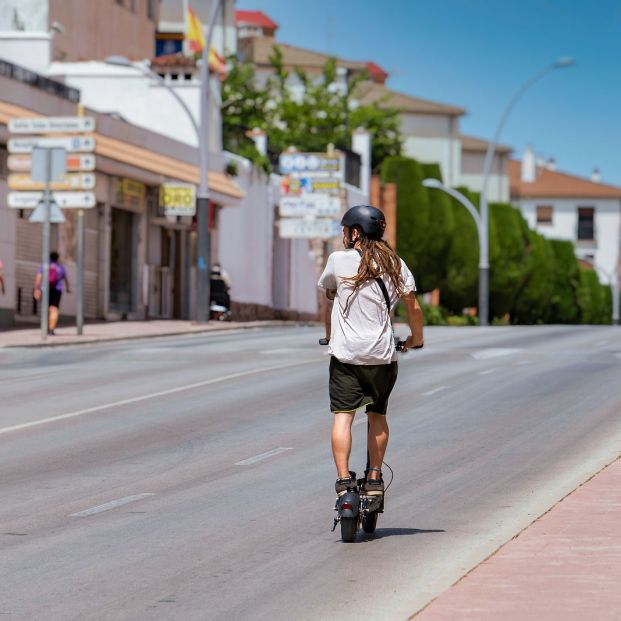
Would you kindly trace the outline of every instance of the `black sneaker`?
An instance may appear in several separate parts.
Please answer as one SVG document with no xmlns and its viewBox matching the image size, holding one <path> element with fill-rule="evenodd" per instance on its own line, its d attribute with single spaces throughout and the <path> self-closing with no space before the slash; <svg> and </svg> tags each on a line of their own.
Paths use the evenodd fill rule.
<svg viewBox="0 0 621 621">
<path fill-rule="evenodd" d="M 355 490 L 357 485 L 356 475 L 355 472 L 350 471 L 350 476 L 347 478 L 337 478 L 335 485 L 335 491 L 339 497 L 343 495 L 346 491 L 351 490 Z"/>
<path fill-rule="evenodd" d="M 384 492 L 384 482 L 382 478 L 378 479 L 365 479 L 362 485 L 362 494 L 369 496 L 383 496 Z"/>
</svg>

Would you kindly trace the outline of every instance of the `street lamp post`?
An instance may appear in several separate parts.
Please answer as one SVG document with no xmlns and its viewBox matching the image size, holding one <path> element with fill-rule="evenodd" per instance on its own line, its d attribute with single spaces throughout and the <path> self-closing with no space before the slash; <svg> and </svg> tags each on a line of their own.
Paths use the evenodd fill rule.
<svg viewBox="0 0 621 621">
<path fill-rule="evenodd" d="M 489 235 L 489 219 L 487 195 L 487 190 L 495 149 L 500 137 L 501 132 L 513 108 L 517 102 L 528 89 L 546 75 L 556 69 L 569 67 L 575 64 L 574 59 L 567 57 L 562 57 L 535 74 L 522 85 L 513 96 L 505 109 L 491 141 L 488 146 L 485 156 L 482 189 L 480 199 L 480 211 L 484 233 L 482 240 L 481 254 L 488 255 Z M 479 287 L 479 298 L 480 302 L 479 313 L 480 325 L 488 325 L 489 319 L 489 265 L 480 272 Z"/>
<path fill-rule="evenodd" d="M 423 180 L 422 185 L 427 188 L 441 190 L 448 194 L 455 199 L 466 208 L 475 221 L 477 228 L 479 247 L 479 262 L 478 266 L 479 274 L 479 295 L 478 302 L 479 318 L 481 322 L 481 309 L 487 302 L 484 289 L 481 287 L 481 283 L 485 277 L 489 269 L 489 262 L 486 229 L 481 215 L 469 199 L 458 191 L 445 185 L 435 178 L 428 178 Z"/>
<path fill-rule="evenodd" d="M 143 74 L 156 80 L 170 92 L 181 105 L 191 122 L 197 137 L 199 152 L 199 169 L 200 175 L 196 206 L 198 235 L 197 246 L 196 321 L 200 323 L 209 321 L 209 300 L 210 296 L 209 267 L 210 244 L 209 233 L 209 196 L 208 181 L 209 149 L 208 138 L 210 107 L 209 55 L 215 22 L 222 5 L 223 0 L 214 0 L 209 20 L 205 46 L 202 53 L 202 62 L 200 70 L 200 123 L 197 123 L 188 106 L 178 94 L 161 76 L 144 66 L 132 64 L 127 58 L 120 56 L 112 56 L 105 59 L 105 63 L 135 69 Z"/>
</svg>

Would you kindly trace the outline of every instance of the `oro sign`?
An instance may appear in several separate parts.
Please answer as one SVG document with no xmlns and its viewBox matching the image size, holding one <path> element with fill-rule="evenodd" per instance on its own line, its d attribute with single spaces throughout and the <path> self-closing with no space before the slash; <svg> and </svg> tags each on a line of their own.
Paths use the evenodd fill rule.
<svg viewBox="0 0 621 621">
<path fill-rule="evenodd" d="M 196 211 L 196 190 L 195 185 L 175 182 L 170 183 L 165 183 L 160 187 L 159 200 L 159 206 L 165 216 L 194 216 Z"/>
</svg>

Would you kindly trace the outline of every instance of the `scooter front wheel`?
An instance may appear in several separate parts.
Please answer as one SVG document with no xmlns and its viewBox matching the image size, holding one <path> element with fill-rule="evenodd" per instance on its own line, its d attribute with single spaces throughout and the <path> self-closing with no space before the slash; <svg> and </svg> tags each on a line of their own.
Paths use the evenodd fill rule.
<svg viewBox="0 0 621 621">
<path fill-rule="evenodd" d="M 343 542 L 347 543 L 354 542 L 356 537 L 356 533 L 358 528 L 358 519 L 353 517 L 341 517 L 340 521 L 341 529 L 341 537 Z"/>
</svg>

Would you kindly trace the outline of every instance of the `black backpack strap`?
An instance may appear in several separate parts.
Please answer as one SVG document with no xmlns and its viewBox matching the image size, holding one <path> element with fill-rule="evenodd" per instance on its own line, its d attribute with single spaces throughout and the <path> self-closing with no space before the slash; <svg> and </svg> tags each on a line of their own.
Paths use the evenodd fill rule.
<svg viewBox="0 0 621 621">
<path fill-rule="evenodd" d="M 385 284 L 382 278 L 376 278 L 376 280 L 382 292 L 388 309 L 388 313 L 390 313 L 391 309 L 391 305 L 389 295 Z"/>
<path fill-rule="evenodd" d="M 379 277 L 375 279 L 379 286 L 382 292 L 385 302 L 387 306 L 388 312 L 390 315 L 391 307 L 390 298 L 385 284 L 382 278 Z M 362 252 L 360 249 L 356 249 L 360 256 L 362 257 Z"/>
</svg>

